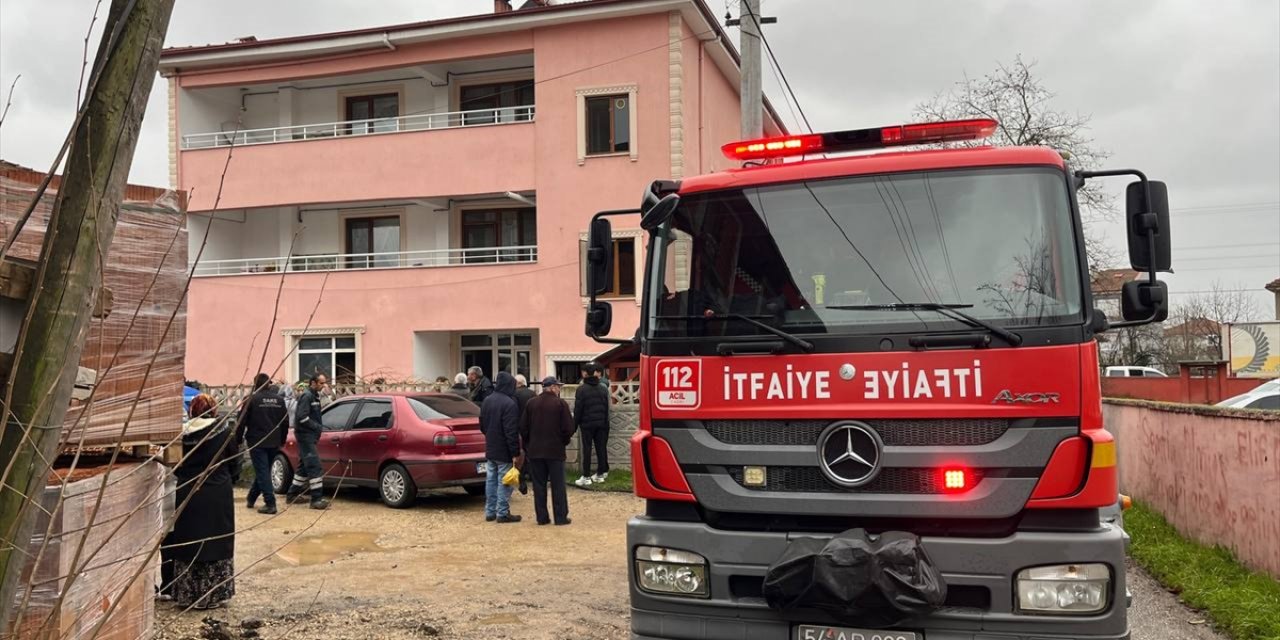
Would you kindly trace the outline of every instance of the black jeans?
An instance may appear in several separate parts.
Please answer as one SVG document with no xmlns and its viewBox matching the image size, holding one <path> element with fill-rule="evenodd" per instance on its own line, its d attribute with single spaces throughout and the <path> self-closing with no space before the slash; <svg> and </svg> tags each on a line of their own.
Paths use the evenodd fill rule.
<svg viewBox="0 0 1280 640">
<path fill-rule="evenodd" d="M 269 507 L 276 507 L 276 499 L 271 480 L 271 468 L 272 462 L 278 453 L 278 449 L 272 448 L 254 448 L 249 451 L 255 475 L 254 481 L 249 489 L 247 499 L 249 504 L 254 504 L 259 496 L 263 497 L 265 505 Z"/>
<path fill-rule="evenodd" d="M 547 486 L 549 481 L 555 523 L 565 523 L 568 519 L 568 508 L 564 460 L 528 459 L 526 467 L 532 475 L 535 513 L 538 524 L 551 522 L 547 508 Z"/>
<path fill-rule="evenodd" d="M 580 438 L 582 453 L 582 476 L 592 476 L 592 450 L 594 447 L 597 463 L 597 469 L 596 473 L 603 474 L 609 471 L 607 444 L 609 436 L 609 428 L 584 428 L 580 430 Z"/>
</svg>

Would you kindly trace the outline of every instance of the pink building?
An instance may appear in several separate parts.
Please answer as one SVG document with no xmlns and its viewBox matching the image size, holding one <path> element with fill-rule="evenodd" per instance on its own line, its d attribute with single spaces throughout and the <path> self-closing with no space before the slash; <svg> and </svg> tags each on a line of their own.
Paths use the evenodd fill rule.
<svg viewBox="0 0 1280 640">
<path fill-rule="evenodd" d="M 189 295 L 186 376 L 214 385 L 248 382 L 266 351 L 264 369 L 294 380 L 317 368 L 351 379 L 432 380 L 478 364 L 491 376 L 498 370 L 571 378 L 601 347 L 583 335 L 583 249 L 589 217 L 599 209 L 635 207 L 649 181 L 715 171 L 728 166 L 718 147 L 739 136 L 738 57 L 703 0 L 598 0 L 563 5 L 531 0 L 517 10 L 500 0 L 490 14 L 363 30 L 165 50 L 160 67 L 169 81 L 171 180 L 190 195 L 190 258 L 197 267 Z M 636 304 L 615 304 L 615 334 L 630 334 L 637 325 L 644 238 L 634 222 L 615 222 L 618 261 L 614 298 Z M 776 133 L 778 118 L 769 112 L 766 129 Z"/>
</svg>

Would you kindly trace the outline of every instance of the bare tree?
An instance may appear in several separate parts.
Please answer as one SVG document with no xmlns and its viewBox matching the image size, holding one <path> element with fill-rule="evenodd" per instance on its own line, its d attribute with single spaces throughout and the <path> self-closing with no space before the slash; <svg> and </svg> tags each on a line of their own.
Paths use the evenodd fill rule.
<svg viewBox="0 0 1280 640">
<path fill-rule="evenodd" d="M 1045 87 L 1034 73 L 1036 61 L 1025 62 L 1019 54 L 1011 64 L 1000 63 L 995 70 L 978 78 L 965 77 L 948 90 L 937 93 L 930 99 L 915 106 L 914 115 L 920 120 L 950 120 L 980 117 L 991 118 L 1000 123 L 993 137 L 985 140 L 955 143 L 960 146 L 1046 146 L 1062 152 L 1075 169 L 1095 169 L 1110 156 L 1108 152 L 1097 147 L 1087 133 L 1091 115 L 1058 110 L 1052 103 L 1056 94 Z M 1097 184 L 1085 184 L 1078 192 L 1086 229 L 1086 246 L 1091 270 L 1104 269 L 1118 261 L 1115 252 L 1107 248 L 1090 226 L 1113 217 L 1117 209 L 1113 197 Z"/>
<path fill-rule="evenodd" d="M 1191 296 L 1171 310 L 1162 341 L 1162 359 L 1169 363 L 1196 360 L 1216 360 L 1222 358 L 1221 325 L 1250 321 L 1261 315 L 1257 303 L 1246 293 L 1244 285 L 1226 286 L 1216 281 L 1208 290 Z"/>
</svg>

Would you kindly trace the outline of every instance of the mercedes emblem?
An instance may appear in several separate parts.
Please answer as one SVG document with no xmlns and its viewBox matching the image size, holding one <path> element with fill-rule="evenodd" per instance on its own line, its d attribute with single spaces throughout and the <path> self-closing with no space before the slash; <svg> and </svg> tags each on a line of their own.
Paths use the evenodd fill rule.
<svg viewBox="0 0 1280 640">
<path fill-rule="evenodd" d="M 847 488 L 855 488 L 869 483 L 879 472 L 883 445 L 878 433 L 861 422 L 843 421 L 831 424 L 822 434 L 818 443 L 819 466 L 824 475 L 835 484 Z"/>
</svg>

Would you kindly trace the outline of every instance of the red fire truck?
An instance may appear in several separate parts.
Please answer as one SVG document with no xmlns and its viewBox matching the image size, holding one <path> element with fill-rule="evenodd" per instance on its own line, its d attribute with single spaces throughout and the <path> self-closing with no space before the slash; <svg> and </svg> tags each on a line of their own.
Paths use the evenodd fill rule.
<svg viewBox="0 0 1280 640">
<path fill-rule="evenodd" d="M 631 441 L 635 491 L 647 506 L 627 524 L 633 639 L 900 640 L 1127 638 L 1124 534 L 1119 521 L 1115 445 L 1101 419 L 1098 336 L 1110 328 L 1163 321 L 1168 290 L 1155 274 L 1171 269 L 1166 186 L 1134 170 L 1076 171 L 1053 149 L 1034 147 L 937 148 L 944 142 L 985 138 L 999 125 L 991 120 L 967 120 L 793 136 L 728 144 L 723 151 L 743 168 L 651 185 L 639 209 L 601 212 L 592 219 L 588 251 L 587 333 L 601 342 L 637 342 L 642 353 L 640 428 Z M 1089 179 L 1129 174 L 1126 214 L 1131 265 L 1148 275 L 1123 287 L 1122 322 L 1111 323 L 1092 303 L 1077 191 Z M 610 305 L 594 298 L 612 283 L 611 215 L 637 215 L 648 234 L 642 317 L 635 340 L 610 339 Z"/>
</svg>

